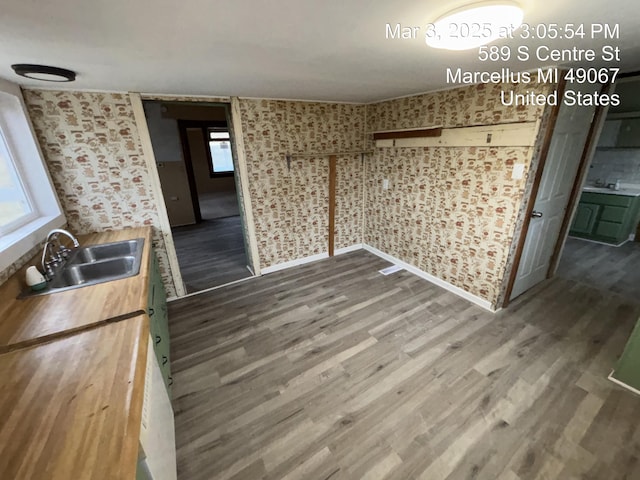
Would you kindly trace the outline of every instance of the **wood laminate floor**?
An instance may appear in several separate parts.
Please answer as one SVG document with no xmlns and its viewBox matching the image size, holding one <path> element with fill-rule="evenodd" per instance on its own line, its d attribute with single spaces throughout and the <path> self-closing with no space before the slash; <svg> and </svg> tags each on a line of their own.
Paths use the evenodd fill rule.
<svg viewBox="0 0 640 480">
<path fill-rule="evenodd" d="M 246 268 L 247 264 L 243 240 L 242 226 L 239 215 L 230 217 L 204 220 L 199 224 L 173 228 L 172 232 L 184 285 L 188 293 L 196 292 L 251 276 L 250 271 Z"/>
<path fill-rule="evenodd" d="M 199 193 L 198 196 L 199 205 L 202 219 L 213 219 L 240 215 L 237 195 L 235 189 L 231 191 L 220 191 Z"/>
<path fill-rule="evenodd" d="M 559 276 L 625 297 L 636 302 L 640 302 L 640 242 L 628 242 L 619 247 L 615 247 L 596 243 L 576 238 L 568 237 L 557 272 Z"/>
<path fill-rule="evenodd" d="M 178 473 L 181 480 L 216 479 L 359 479 L 485 479 L 498 480 L 555 479 L 640 479 L 640 398 L 605 379 L 640 313 L 639 305 L 568 279 L 556 278 L 515 300 L 508 309 L 494 315 L 404 270 L 385 277 L 377 271 L 390 264 L 366 252 L 359 251 L 250 280 L 170 303 Z"/>
</svg>

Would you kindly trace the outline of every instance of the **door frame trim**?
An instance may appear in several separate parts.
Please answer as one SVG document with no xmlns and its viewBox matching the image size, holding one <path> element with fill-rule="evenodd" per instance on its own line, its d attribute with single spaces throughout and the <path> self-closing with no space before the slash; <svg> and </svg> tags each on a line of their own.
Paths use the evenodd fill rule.
<svg viewBox="0 0 640 480">
<path fill-rule="evenodd" d="M 545 131 L 540 152 L 540 158 L 530 196 L 526 200 L 527 204 L 525 212 L 525 215 L 516 250 L 514 254 L 514 259 L 503 301 L 502 308 L 506 308 L 509 304 L 521 260 L 535 202 L 541 181 L 544 168 L 550 148 L 552 138 L 562 102 L 563 95 L 566 87 L 566 81 L 563 75 L 558 85 L 557 91 L 558 95 L 558 103 L 553 108 L 550 115 L 549 122 Z"/>
<path fill-rule="evenodd" d="M 207 146 L 207 129 L 211 127 L 225 127 L 230 131 L 229 121 L 213 120 L 186 120 L 176 119 L 181 143 L 183 157 L 185 164 L 191 197 L 196 223 L 200 223 L 202 219 L 199 200 L 199 196 L 192 159 L 191 151 L 187 129 L 200 129 L 205 143 L 205 150 L 209 165 L 211 165 L 211 154 Z M 234 173 L 221 175 L 219 177 L 230 176 Z M 219 105 L 223 108 L 227 111 L 227 105 Z"/>
<path fill-rule="evenodd" d="M 194 216 L 196 224 L 201 222 L 202 220 L 198 194 L 191 154 L 190 147 L 186 130 L 188 128 L 182 120 L 177 120 L 177 123 L 185 168 L 187 176 L 189 187 L 192 206 L 194 212 Z"/>
<path fill-rule="evenodd" d="M 157 210 L 159 217 L 159 227 L 163 235 L 173 281 L 176 291 L 177 298 L 185 296 L 186 292 L 180 271 L 177 255 L 165 204 L 147 122 L 142 101 L 146 100 L 165 101 L 185 103 L 212 103 L 230 105 L 228 112 L 232 127 L 237 155 L 239 177 L 243 194 L 242 199 L 244 208 L 245 234 L 248 238 L 253 262 L 253 272 L 256 277 L 261 275 L 251 198 L 248 183 L 249 179 L 245 153 L 240 105 L 238 97 L 212 97 L 200 96 L 196 97 L 185 95 L 171 96 L 149 94 L 134 92 L 128 92 L 133 107 L 133 111 L 151 181 L 151 188 L 157 201 Z"/>
<path fill-rule="evenodd" d="M 257 235 L 252 203 L 251 192 L 249 185 L 250 179 L 247 164 L 247 157 L 245 147 L 240 100 L 237 96 L 232 96 L 230 106 L 229 114 L 231 122 L 231 129 L 234 140 L 238 173 L 242 195 L 244 218 L 246 232 L 245 236 L 249 249 L 248 253 L 251 257 L 250 263 L 255 276 L 261 276 L 260 256 L 258 248 Z"/>
<path fill-rule="evenodd" d="M 148 126 L 140 93 L 134 92 L 129 92 L 129 96 L 132 107 L 134 118 L 140 139 L 142 150 L 149 175 L 150 185 L 156 202 L 159 225 L 157 226 L 161 232 L 164 240 L 165 248 L 174 285 L 177 297 L 185 296 L 186 292 L 180 271 L 178 260 L 162 189 Z"/>
</svg>

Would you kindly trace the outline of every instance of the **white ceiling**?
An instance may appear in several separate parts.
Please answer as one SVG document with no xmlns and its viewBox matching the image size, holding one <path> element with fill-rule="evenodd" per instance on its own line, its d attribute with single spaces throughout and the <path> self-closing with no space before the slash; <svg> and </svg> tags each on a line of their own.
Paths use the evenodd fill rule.
<svg viewBox="0 0 640 480">
<path fill-rule="evenodd" d="M 234 95 L 250 97 L 366 102 L 445 88 L 446 66 L 474 70 L 492 69 L 477 59 L 477 50 L 455 52 L 430 49 L 421 37 L 415 40 L 386 40 L 385 23 L 422 26 L 451 8 L 474 1 L 402 0 L 237 0 L 233 1 L 189 0 L 3 0 L 0 9 L 0 77 L 30 86 L 198 95 Z M 640 70 L 640 17 L 636 0 L 522 0 L 526 23 L 620 24 L 621 40 L 554 41 L 558 47 L 597 47 L 609 43 L 622 49 L 622 68 L 627 71 Z M 33 63 L 58 66 L 75 70 L 79 77 L 73 84 L 56 84 L 29 80 L 16 76 L 9 66 L 15 63 Z M 499 40 L 499 45 L 529 45 L 532 50 L 542 44 L 553 46 L 551 41 Z M 541 66 L 535 61 L 513 62 L 498 65 L 523 70 Z"/>
</svg>

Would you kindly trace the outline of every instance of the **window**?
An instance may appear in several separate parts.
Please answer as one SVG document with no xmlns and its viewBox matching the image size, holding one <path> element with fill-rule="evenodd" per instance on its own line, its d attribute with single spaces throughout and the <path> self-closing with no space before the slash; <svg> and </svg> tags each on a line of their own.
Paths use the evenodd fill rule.
<svg viewBox="0 0 640 480">
<path fill-rule="evenodd" d="M 14 161 L 12 157 L 1 129 L 0 130 L 0 234 L 5 235 L 23 225 L 35 217 L 35 213 L 32 207 L 31 202 L 19 175 Z"/>
<path fill-rule="evenodd" d="M 229 131 L 225 129 L 213 128 L 208 128 L 208 134 L 210 157 L 210 172 L 211 176 L 219 176 L 232 174 L 234 170 L 233 159 Z"/>
<path fill-rule="evenodd" d="M 19 87 L 13 83 L 0 79 L 0 272 L 6 269 L 40 243 L 51 229 L 65 225 L 65 219 L 35 138 L 22 97 Z"/>
</svg>

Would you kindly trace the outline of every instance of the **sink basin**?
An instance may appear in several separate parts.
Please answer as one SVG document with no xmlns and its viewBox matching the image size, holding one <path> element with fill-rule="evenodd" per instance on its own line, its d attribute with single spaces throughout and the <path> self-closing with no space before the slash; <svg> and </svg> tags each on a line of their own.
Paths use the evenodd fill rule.
<svg viewBox="0 0 640 480">
<path fill-rule="evenodd" d="M 87 284 L 96 284 L 105 281 L 128 277 L 136 273 L 136 267 L 139 272 L 140 263 L 136 263 L 136 258 L 133 256 L 122 256 L 124 257 L 112 258 L 92 263 L 67 264 L 65 268 L 54 278 L 51 284 L 52 288 L 60 287 L 79 286 Z"/>
<path fill-rule="evenodd" d="M 138 251 L 141 250 L 140 243 L 141 239 L 135 240 L 88 246 L 79 248 L 77 252 L 66 264 L 70 265 L 99 262 L 104 260 L 124 257 L 135 256 Z"/>
<path fill-rule="evenodd" d="M 44 290 L 38 291 L 24 290 L 18 298 L 49 294 L 121 279 L 131 277 L 139 274 L 141 265 L 144 242 L 143 238 L 133 240 L 80 247 L 74 251 L 63 266 L 59 268 L 55 276 Z"/>
</svg>

